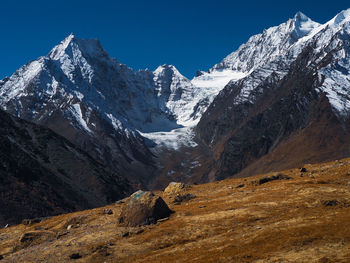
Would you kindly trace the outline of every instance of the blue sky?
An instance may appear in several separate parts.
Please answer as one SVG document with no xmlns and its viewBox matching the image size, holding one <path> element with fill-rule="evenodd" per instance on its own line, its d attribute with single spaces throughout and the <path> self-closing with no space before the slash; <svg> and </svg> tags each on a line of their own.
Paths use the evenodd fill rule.
<svg viewBox="0 0 350 263">
<path fill-rule="evenodd" d="M 281 23 L 294 16 L 297 11 L 301 11 L 317 22 L 326 22 L 339 12 L 350 7 L 349 1 L 309 1 L 303 0 L 285 1 L 275 0 L 253 1 L 213 0 L 175 0 L 171 1 L 161 0 L 148 1 L 134 0 L 113 1 L 103 0 L 94 1 L 86 0 L 35 1 L 7 0 L 1 2 L 0 24 L 1 28 L 0 55 L 0 79 L 11 74 L 18 68 L 29 61 L 46 54 L 57 44 L 72 32 L 79 38 L 98 38 L 110 56 L 115 57 L 121 62 L 135 69 L 141 69 L 148 68 L 153 70 L 160 64 L 174 64 L 182 74 L 190 78 L 194 75 L 197 69 L 207 70 L 246 41 L 252 35 L 260 32 L 264 29 Z"/>
</svg>

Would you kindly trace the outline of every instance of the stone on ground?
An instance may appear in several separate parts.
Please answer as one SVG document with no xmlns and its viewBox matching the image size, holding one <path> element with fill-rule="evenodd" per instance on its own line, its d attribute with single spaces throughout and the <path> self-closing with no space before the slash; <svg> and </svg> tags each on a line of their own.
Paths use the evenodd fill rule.
<svg viewBox="0 0 350 263">
<path fill-rule="evenodd" d="M 164 193 L 164 194 L 169 195 L 177 195 L 182 193 L 188 189 L 190 188 L 190 186 L 183 183 L 177 182 L 172 182 L 165 188 Z"/>
<path fill-rule="evenodd" d="M 126 226 L 132 227 L 153 224 L 157 223 L 157 220 L 164 218 L 169 217 L 172 212 L 162 198 L 153 194 L 152 192 L 147 192 L 139 190 L 130 196 L 130 197 L 122 209 L 118 222 Z"/>
</svg>

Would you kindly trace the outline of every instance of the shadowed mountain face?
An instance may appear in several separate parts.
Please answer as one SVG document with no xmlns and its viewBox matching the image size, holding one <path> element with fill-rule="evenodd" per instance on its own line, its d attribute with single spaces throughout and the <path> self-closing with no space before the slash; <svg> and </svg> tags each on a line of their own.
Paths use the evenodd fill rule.
<svg viewBox="0 0 350 263">
<path fill-rule="evenodd" d="M 14 117 L 5 112 L 0 111 L 0 203 L 0 225 L 18 223 L 24 218 L 31 218 L 55 215 L 61 213 L 101 206 L 122 198 L 129 194 L 132 190 L 129 182 L 96 161 L 87 154 L 62 137 L 48 129 Z"/>
</svg>

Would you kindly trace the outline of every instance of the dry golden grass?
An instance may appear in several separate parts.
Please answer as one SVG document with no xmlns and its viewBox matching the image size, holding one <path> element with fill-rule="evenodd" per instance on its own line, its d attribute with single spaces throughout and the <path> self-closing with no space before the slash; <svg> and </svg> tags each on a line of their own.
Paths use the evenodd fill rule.
<svg viewBox="0 0 350 263">
<path fill-rule="evenodd" d="M 260 185 L 256 183 L 260 178 L 278 174 L 274 173 L 241 179 L 232 179 L 192 187 L 185 192 L 196 195 L 196 198 L 178 205 L 172 204 L 172 197 L 164 196 L 165 200 L 174 211 L 169 220 L 151 226 L 134 228 L 119 227 L 118 218 L 123 204 L 115 204 L 101 208 L 62 215 L 29 226 L 19 225 L 0 230 L 0 254 L 5 258 L 0 262 L 186 262 L 350 262 L 350 158 L 339 161 L 315 165 L 306 165 L 307 171 L 302 177 L 298 168 L 281 172 L 285 175 L 290 176 L 291 180 L 275 180 Z M 105 208 L 113 209 L 113 215 L 102 214 Z M 76 260 L 69 257 L 77 252 L 82 257 Z M 128 236 L 122 237 L 128 231 Z"/>
</svg>

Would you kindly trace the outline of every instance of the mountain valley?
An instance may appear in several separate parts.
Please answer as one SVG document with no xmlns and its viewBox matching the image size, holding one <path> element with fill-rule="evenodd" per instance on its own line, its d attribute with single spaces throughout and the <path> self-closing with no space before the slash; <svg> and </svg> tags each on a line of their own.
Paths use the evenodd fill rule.
<svg viewBox="0 0 350 263">
<path fill-rule="evenodd" d="M 191 184 L 200 198 L 213 195 L 215 200 L 219 186 L 232 182 L 245 182 L 243 178 L 309 165 L 350 157 L 350 8 L 341 12 L 324 24 L 315 22 L 300 12 L 280 25 L 269 28 L 251 37 L 235 51 L 207 71 L 198 71 L 197 76 L 190 80 L 184 76 L 172 65 L 162 65 L 154 70 L 134 70 L 110 57 L 97 39 L 79 39 L 72 33 L 45 55 L 24 65 L 10 76 L 0 80 L 0 116 L 2 120 L 0 153 L 0 196 L 0 226 L 18 224 L 23 219 L 39 218 L 107 205 L 125 197 L 139 189 L 160 191 L 173 181 Z M 10 246 L 0 246 L 0 253 L 20 260 L 23 254 L 12 249 L 14 240 L 28 227 L 19 226 Z M 47 230 L 53 228 L 54 235 L 64 233 L 62 226 L 47 226 Z M 304 178 L 290 181 L 307 186 L 314 185 Z M 256 191 L 250 185 L 240 196 Z M 190 213 L 186 210 L 174 208 L 177 214 Z M 281 183 L 283 190 L 288 189 L 289 181 Z M 65 221 L 73 214 L 61 215 Z M 335 180 L 346 180 L 345 174 Z M 231 178 L 218 184 L 213 182 Z M 195 185 L 211 182 L 203 186 Z M 105 218 L 106 222 L 115 225 Z"/>
</svg>

